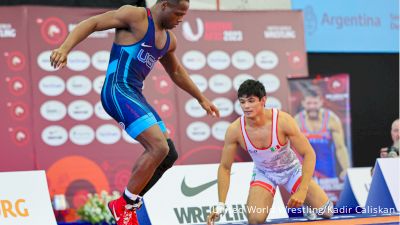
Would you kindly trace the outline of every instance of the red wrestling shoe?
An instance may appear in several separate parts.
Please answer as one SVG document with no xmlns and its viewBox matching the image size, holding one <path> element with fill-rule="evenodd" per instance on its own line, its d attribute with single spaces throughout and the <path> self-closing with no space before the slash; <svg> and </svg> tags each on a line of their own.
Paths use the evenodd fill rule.
<svg viewBox="0 0 400 225">
<path fill-rule="evenodd" d="M 121 197 L 115 200 L 113 200 L 108 203 L 108 207 L 111 213 L 115 219 L 116 221 L 116 225 L 139 225 L 137 218 L 136 211 L 133 205 L 127 204 L 127 203 L 123 197 L 121 195 Z"/>
</svg>

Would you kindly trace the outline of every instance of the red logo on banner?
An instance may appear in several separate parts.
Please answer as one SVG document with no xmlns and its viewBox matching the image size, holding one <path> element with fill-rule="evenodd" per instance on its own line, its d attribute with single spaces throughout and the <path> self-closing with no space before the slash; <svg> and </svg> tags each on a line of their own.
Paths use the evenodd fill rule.
<svg viewBox="0 0 400 225">
<path fill-rule="evenodd" d="M 173 109 L 173 105 L 171 101 L 167 99 L 162 99 L 160 100 L 154 100 L 154 105 L 155 103 L 156 110 L 159 114 L 161 118 L 166 119 L 164 118 L 168 118 L 172 115 Z"/>
<path fill-rule="evenodd" d="M 346 91 L 346 78 L 344 77 L 336 76 L 332 78 L 329 78 L 328 83 L 328 90 L 332 93 L 342 93 Z"/>
<path fill-rule="evenodd" d="M 172 84 L 170 78 L 167 76 L 153 76 L 152 79 L 154 81 L 154 85 L 157 91 L 161 93 L 162 94 L 168 94 L 172 87 Z"/>
<path fill-rule="evenodd" d="M 17 120 L 24 120 L 27 116 L 29 113 L 29 108 L 27 104 L 20 102 L 15 103 L 11 104 L 10 109 L 10 113 L 12 117 L 13 118 Z"/>
<path fill-rule="evenodd" d="M 27 89 L 27 85 L 25 80 L 21 77 L 14 77 L 8 81 L 8 84 L 9 92 L 14 95 L 17 96 L 23 95 L 26 91 Z"/>
<path fill-rule="evenodd" d="M 303 54 L 297 51 L 292 51 L 294 52 L 288 52 L 287 54 L 289 65 L 291 68 L 296 69 L 302 69 L 304 67 L 305 63 L 304 56 L 306 54 Z"/>
<path fill-rule="evenodd" d="M 41 34 L 44 40 L 48 43 L 52 45 L 60 44 L 63 41 L 67 34 L 67 29 L 65 24 L 61 19 L 54 17 L 50 17 L 43 21 L 43 22 L 41 26 Z"/>
<path fill-rule="evenodd" d="M 13 71 L 19 71 L 25 68 L 26 61 L 25 57 L 23 53 L 18 51 L 14 51 L 9 53 L 7 52 L 4 54 L 6 57 L 7 64 L 9 69 Z"/>
<path fill-rule="evenodd" d="M 15 128 L 11 133 L 11 138 L 14 143 L 18 146 L 24 146 L 28 144 L 30 138 L 29 135 L 28 129 L 20 127 L 19 128 Z"/>
</svg>

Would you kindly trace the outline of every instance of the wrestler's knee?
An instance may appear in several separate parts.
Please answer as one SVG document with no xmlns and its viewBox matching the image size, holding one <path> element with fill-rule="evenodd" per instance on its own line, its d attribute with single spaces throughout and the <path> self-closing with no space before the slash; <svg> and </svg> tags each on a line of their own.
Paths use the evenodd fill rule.
<svg viewBox="0 0 400 225">
<path fill-rule="evenodd" d="M 171 139 L 167 139 L 168 146 L 169 150 L 167 155 L 164 160 L 162 164 L 167 169 L 172 167 L 175 162 L 178 158 L 178 154 L 174 145 L 173 141 Z"/>
<path fill-rule="evenodd" d="M 265 223 L 266 217 L 265 215 L 261 215 L 257 213 L 249 213 L 248 216 L 248 223 L 251 224 L 261 224 Z"/>
<path fill-rule="evenodd" d="M 178 154 L 176 150 L 175 146 L 172 140 L 171 139 L 167 139 L 168 144 L 169 148 L 169 151 L 168 156 L 170 160 L 175 162 L 178 158 Z"/>
<path fill-rule="evenodd" d="M 159 140 L 161 141 L 156 140 L 147 148 L 146 149 L 150 155 L 151 155 L 155 162 L 159 162 L 159 163 L 164 160 L 167 156 L 169 151 L 169 147 L 165 140 Z"/>
</svg>

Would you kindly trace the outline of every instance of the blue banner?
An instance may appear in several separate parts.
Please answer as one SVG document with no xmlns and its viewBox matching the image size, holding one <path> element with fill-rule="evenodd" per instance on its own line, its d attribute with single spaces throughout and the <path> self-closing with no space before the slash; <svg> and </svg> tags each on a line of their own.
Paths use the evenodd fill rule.
<svg viewBox="0 0 400 225">
<path fill-rule="evenodd" d="M 326 1 L 304 0 L 292 0 L 292 8 L 295 10 L 303 10 L 304 14 L 304 22 L 306 41 L 306 47 L 308 52 L 371 52 L 394 53 L 399 52 L 399 0 L 336 0 Z"/>
</svg>

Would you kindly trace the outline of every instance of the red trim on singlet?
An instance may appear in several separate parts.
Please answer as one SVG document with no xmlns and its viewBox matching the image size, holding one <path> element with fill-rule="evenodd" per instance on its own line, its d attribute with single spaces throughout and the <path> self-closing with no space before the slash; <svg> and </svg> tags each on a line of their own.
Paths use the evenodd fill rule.
<svg viewBox="0 0 400 225">
<path fill-rule="evenodd" d="M 273 188 L 270 184 L 260 181 L 252 181 L 250 184 L 251 188 L 253 186 L 259 186 L 265 189 L 271 193 L 272 195 L 273 196 L 274 196 L 276 191 L 275 188 Z"/>
<path fill-rule="evenodd" d="M 276 125 L 276 138 L 278 142 L 279 145 L 284 146 L 288 143 L 288 141 L 286 138 L 286 142 L 285 144 L 281 144 L 280 140 L 279 142 L 278 127 L 279 114 L 279 110 L 277 110 L 277 114 Z"/>
<path fill-rule="evenodd" d="M 328 111 L 326 110 L 324 110 L 324 114 L 323 129 L 322 128 L 321 132 L 326 132 L 328 128 L 327 129 L 329 120 Z"/>
<path fill-rule="evenodd" d="M 152 18 L 151 12 L 149 8 L 146 8 L 147 12 L 147 16 L 151 18 Z"/>
<path fill-rule="evenodd" d="M 323 108 L 323 112 L 322 125 L 319 131 L 312 131 L 306 127 L 306 112 L 304 111 L 300 114 L 299 118 L 300 120 L 301 126 L 300 128 L 303 133 L 307 135 L 307 137 L 311 135 L 319 135 L 319 134 L 327 132 L 328 128 L 329 118 L 329 111 L 324 109 Z M 315 136 L 317 138 L 321 136 Z"/>
<path fill-rule="evenodd" d="M 272 121 L 271 128 L 271 139 L 270 143 L 268 147 L 264 148 L 261 149 L 256 147 L 252 142 L 247 133 L 246 128 L 246 122 L 245 118 L 243 119 L 244 123 L 244 127 L 243 127 L 247 138 L 254 149 L 255 148 L 257 150 L 267 150 L 272 146 L 273 140 L 273 110 L 271 109 L 272 120 L 270 121 Z"/>
<path fill-rule="evenodd" d="M 322 134 L 306 134 L 307 138 L 310 139 L 318 139 L 327 138 Z"/>
<path fill-rule="evenodd" d="M 240 128 L 242 136 L 246 150 L 245 148 L 244 151 L 248 152 L 248 149 L 246 141 L 243 133 L 243 129 L 245 128 L 242 123 L 242 119 L 240 119 L 241 130 Z M 243 120 L 244 122 L 244 117 Z"/>
<path fill-rule="evenodd" d="M 302 176 L 300 176 L 293 186 L 291 192 L 291 194 L 294 194 L 297 190 L 299 185 L 300 185 L 302 178 Z"/>
</svg>

